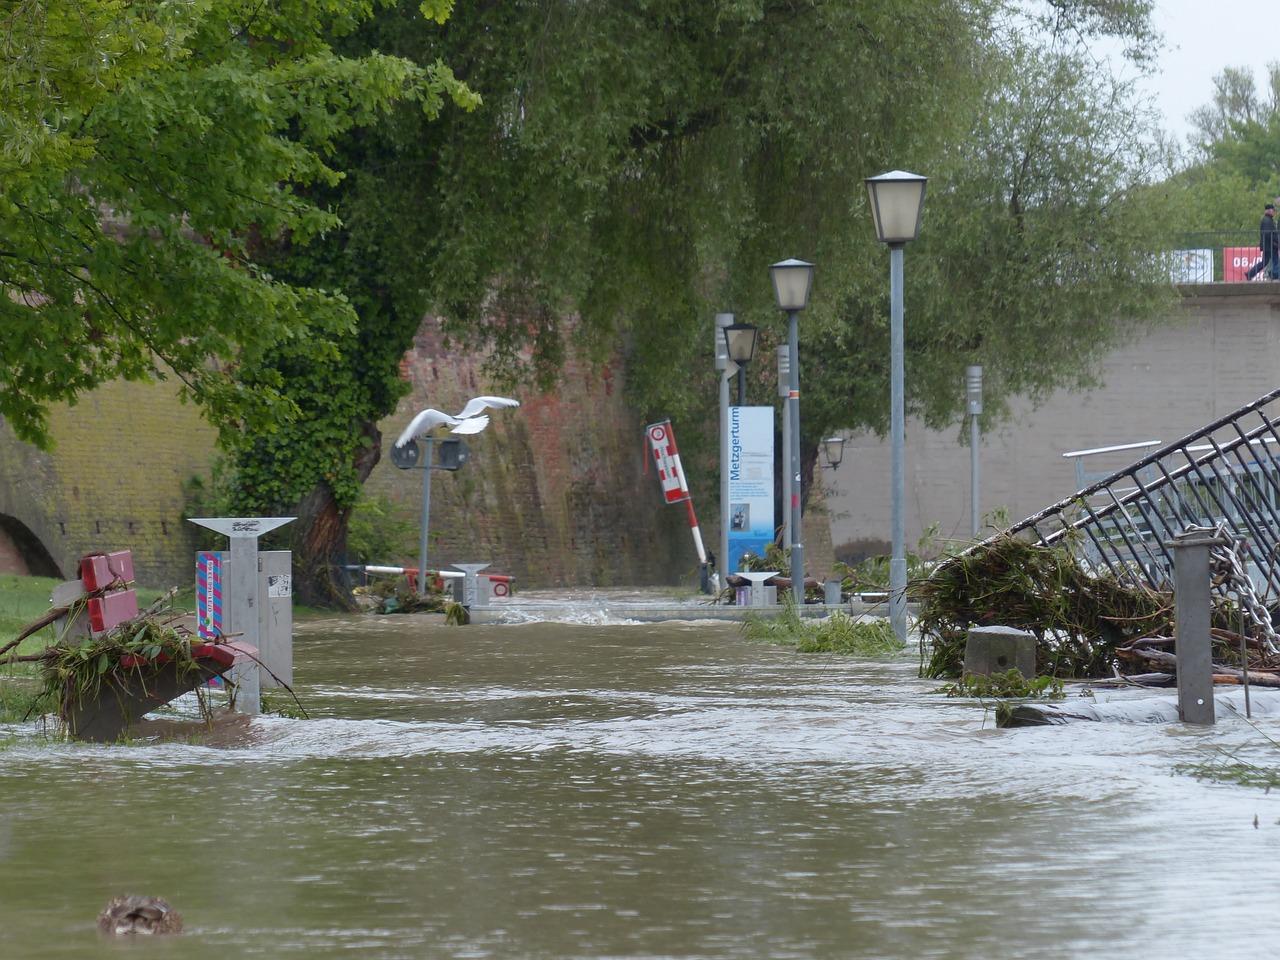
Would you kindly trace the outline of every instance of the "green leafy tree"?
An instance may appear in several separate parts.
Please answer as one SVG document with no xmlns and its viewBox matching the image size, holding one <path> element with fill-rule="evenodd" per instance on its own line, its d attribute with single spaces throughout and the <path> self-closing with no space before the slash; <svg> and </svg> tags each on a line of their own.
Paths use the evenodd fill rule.
<svg viewBox="0 0 1280 960">
<path fill-rule="evenodd" d="M 237 448 L 243 493 L 261 508 L 303 503 L 302 562 L 318 581 L 341 554 L 346 517 L 378 454 L 377 419 L 395 409 L 397 365 L 425 310 L 439 310 L 458 344 L 488 351 L 494 374 L 551 382 L 570 350 L 601 359 L 622 346 L 638 411 L 700 423 L 714 388 L 707 356 L 711 315 L 727 308 L 780 333 L 766 265 L 791 254 L 819 263 L 817 292 L 802 324 L 805 458 L 813 465 L 818 438 L 838 428 L 884 428 L 887 416 L 887 258 L 872 236 L 861 178 L 897 166 L 932 175 L 926 234 L 910 248 L 908 398 L 911 409 L 938 424 L 957 414 L 963 365 L 987 363 L 993 409 L 1011 392 L 1036 394 L 1085 379 L 1091 363 L 1166 296 L 1150 256 L 1154 215 L 1132 196 L 1147 171 L 1131 94 L 1100 76 L 1084 45 L 1098 34 L 1120 37 L 1140 60 L 1152 51 L 1148 1 L 1069 0 L 1021 6 L 990 0 L 896 0 L 777 2 L 766 0 L 529 0 L 461 6 L 444 31 L 426 30 L 407 5 L 392 6 L 347 40 L 354 55 L 372 49 L 424 63 L 447 61 L 484 100 L 472 114 L 451 113 L 432 124 L 405 108 L 338 146 L 348 177 L 323 196 L 344 225 L 300 253 L 282 247 L 275 274 L 345 291 L 361 319 L 356 331 L 328 338 L 334 362 L 315 365 L 308 345 L 286 344 L 245 382 L 284 383 L 305 415 L 288 435 L 244 435 Z M 314 586 L 313 595 L 342 593 L 332 581 Z"/>
<path fill-rule="evenodd" d="M 337 139 L 381 117 L 396 103 L 431 117 L 446 97 L 471 98 L 446 68 L 369 51 L 348 58 L 332 47 L 382 6 L 373 0 L 339 2 L 219 0 L 180 3 L 148 0 L 16 0 L 0 6 L 0 369 L 0 412 L 21 438 L 46 443 L 46 409 L 111 378 L 177 378 L 215 422 L 254 432 L 273 431 L 296 412 L 278 376 L 257 376 L 252 398 L 233 376 L 240 369 L 262 370 L 267 353 L 314 336 L 321 345 L 355 331 L 355 315 L 347 301 L 331 288 L 276 278 L 262 265 L 258 250 L 283 243 L 299 250 L 338 225 L 338 216 L 309 198 L 310 190 L 335 187 L 343 173 L 329 162 Z M 450 0 L 426 0 L 421 13 L 442 21 Z"/>
</svg>

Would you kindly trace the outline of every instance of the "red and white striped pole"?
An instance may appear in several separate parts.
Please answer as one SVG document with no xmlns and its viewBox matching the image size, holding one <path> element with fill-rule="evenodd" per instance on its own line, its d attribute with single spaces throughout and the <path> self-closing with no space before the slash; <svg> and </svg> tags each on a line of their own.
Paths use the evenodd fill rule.
<svg viewBox="0 0 1280 960">
<path fill-rule="evenodd" d="M 682 466 L 670 420 L 664 420 L 647 426 L 646 435 L 655 464 L 665 501 L 669 504 L 685 502 L 689 524 L 694 540 L 700 564 L 706 566 L 707 557 L 691 496 Z"/>
</svg>

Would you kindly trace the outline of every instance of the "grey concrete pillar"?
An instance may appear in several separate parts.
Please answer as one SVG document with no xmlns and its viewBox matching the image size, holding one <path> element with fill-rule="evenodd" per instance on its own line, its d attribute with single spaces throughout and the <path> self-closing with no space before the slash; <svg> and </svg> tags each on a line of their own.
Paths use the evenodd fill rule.
<svg viewBox="0 0 1280 960">
<path fill-rule="evenodd" d="M 260 672 L 260 686 L 264 689 L 293 684 L 292 619 L 292 576 L 290 551 L 258 551 L 259 579 L 259 644 L 260 658 L 265 669 Z"/>
<path fill-rule="evenodd" d="M 1213 547 L 1225 542 L 1211 531 L 1191 530 L 1173 537 L 1165 545 L 1174 552 L 1175 628 L 1179 716 L 1186 723 L 1213 725 L 1215 720 L 1210 631 L 1210 552 Z"/>
<path fill-rule="evenodd" d="M 988 676 L 1016 669 L 1027 679 L 1036 677 L 1036 637 L 1032 632 L 1008 626 L 995 625 L 974 627 L 968 629 L 963 670 L 964 675 L 983 675 Z"/>
<path fill-rule="evenodd" d="M 461 604 L 468 609 L 488 606 L 488 583 L 480 584 L 478 573 L 491 565 L 487 563 L 456 563 L 452 565 L 464 573 Z"/>
<path fill-rule="evenodd" d="M 824 584 L 824 603 L 827 605 L 840 605 L 842 601 L 842 581 L 838 580 L 827 580 Z"/>
</svg>

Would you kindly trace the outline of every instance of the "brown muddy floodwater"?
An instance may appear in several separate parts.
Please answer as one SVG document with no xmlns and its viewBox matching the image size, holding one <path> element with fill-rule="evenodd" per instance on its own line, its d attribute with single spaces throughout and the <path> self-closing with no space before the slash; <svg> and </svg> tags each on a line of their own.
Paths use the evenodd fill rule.
<svg viewBox="0 0 1280 960">
<path fill-rule="evenodd" d="M 1261 734 L 1280 737 L 1280 722 L 1224 723 L 1211 730 L 1106 724 L 997 732 L 978 704 L 944 699 L 917 677 L 915 656 L 870 663 L 749 644 L 732 624 L 593 625 L 544 623 L 458 628 L 402 617 L 308 622 L 295 638 L 298 690 L 314 719 L 258 718 L 228 744 L 150 743 L 108 747 L 58 742 L 27 728 L 10 729 L 0 758 L 0 959 L 362 957 L 366 958 L 865 957 L 869 958 L 1270 957 L 1280 933 L 1280 797 L 1243 787 L 1201 783 L 1174 767 L 1225 755 L 1280 762 Z M 163 896 L 184 914 L 187 932 L 177 939 L 121 944 L 97 938 L 94 915 L 118 892 Z"/>
</svg>

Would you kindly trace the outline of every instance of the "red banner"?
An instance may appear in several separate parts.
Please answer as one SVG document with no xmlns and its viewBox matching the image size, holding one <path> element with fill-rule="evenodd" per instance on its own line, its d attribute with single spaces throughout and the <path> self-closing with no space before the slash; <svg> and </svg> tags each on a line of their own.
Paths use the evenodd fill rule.
<svg viewBox="0 0 1280 960">
<path fill-rule="evenodd" d="M 1262 259 L 1262 255 L 1257 247 L 1226 247 L 1223 251 L 1223 282 L 1244 282 L 1248 280 L 1246 273 L 1251 267 Z"/>
</svg>

